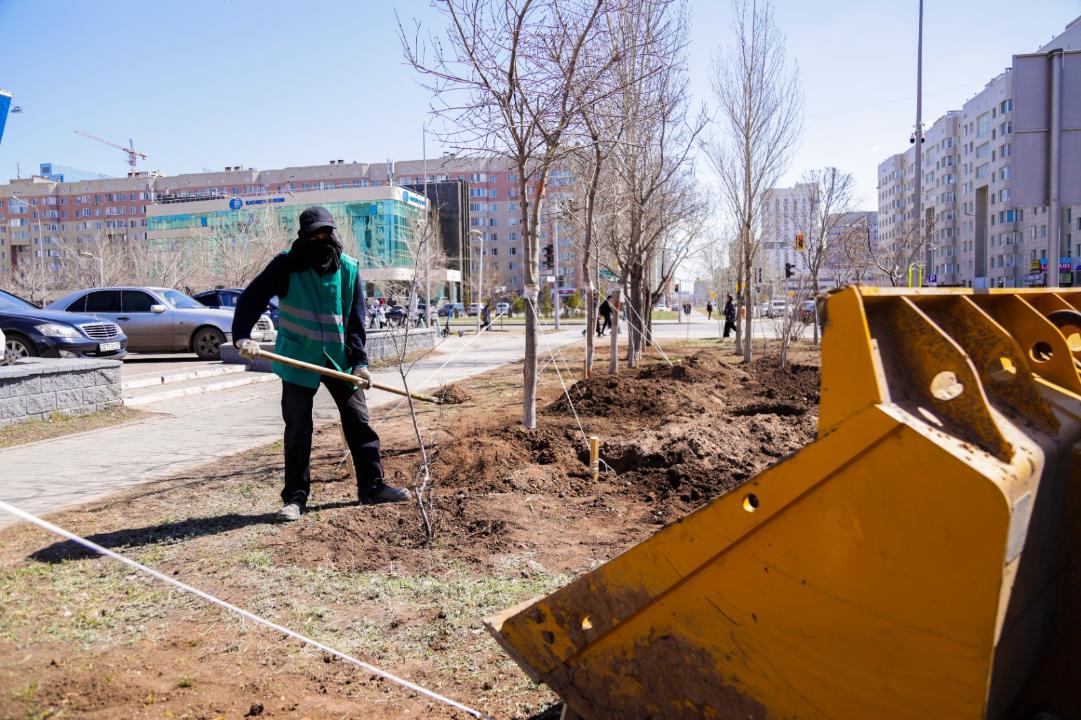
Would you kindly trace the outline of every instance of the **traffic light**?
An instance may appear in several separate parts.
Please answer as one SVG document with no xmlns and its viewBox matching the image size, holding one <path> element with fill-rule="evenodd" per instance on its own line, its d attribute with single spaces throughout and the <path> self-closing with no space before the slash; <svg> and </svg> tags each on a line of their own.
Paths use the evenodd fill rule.
<svg viewBox="0 0 1081 720">
<path fill-rule="evenodd" d="M 547 244 L 544 249 L 544 263 L 546 269 L 554 269 L 554 249 L 552 244 Z"/>
<path fill-rule="evenodd" d="M 677 293 L 680 292 L 680 284 L 678 283 L 676 283 L 674 287 L 674 291 Z"/>
<path fill-rule="evenodd" d="M 792 277 L 793 275 L 794 264 L 786 262 L 785 265 L 785 275 L 786 279 Z"/>
<path fill-rule="evenodd" d="M 795 239 L 795 249 L 799 252 L 803 252 L 805 248 L 805 241 L 803 232 L 797 232 Z"/>
</svg>

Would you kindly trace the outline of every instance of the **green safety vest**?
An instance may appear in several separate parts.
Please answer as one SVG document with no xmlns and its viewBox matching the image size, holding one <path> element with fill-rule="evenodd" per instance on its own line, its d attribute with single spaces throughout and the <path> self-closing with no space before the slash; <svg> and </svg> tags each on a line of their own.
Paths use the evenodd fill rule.
<svg viewBox="0 0 1081 720">
<path fill-rule="evenodd" d="M 275 352 L 282 355 L 324 367 L 328 362 L 339 371 L 349 372 L 346 348 L 345 322 L 351 312 L 358 276 L 356 260 L 343 253 L 339 272 L 323 276 L 310 269 L 291 275 L 287 294 L 279 298 L 280 317 Z M 317 373 L 273 362 L 272 371 L 285 381 L 311 388 L 318 388 L 321 376 Z"/>
</svg>

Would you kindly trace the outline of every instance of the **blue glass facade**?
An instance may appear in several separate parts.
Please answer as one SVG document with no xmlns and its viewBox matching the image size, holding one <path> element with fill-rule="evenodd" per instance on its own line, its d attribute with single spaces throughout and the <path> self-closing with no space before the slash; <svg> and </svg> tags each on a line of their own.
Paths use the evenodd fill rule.
<svg viewBox="0 0 1081 720">
<path fill-rule="evenodd" d="M 301 212 L 312 205 L 320 205 L 327 208 L 335 218 L 346 252 L 357 258 L 363 268 L 407 268 L 413 266 L 409 248 L 413 241 L 415 224 L 423 219 L 426 201 L 422 196 L 399 189 L 387 189 L 397 197 L 380 199 L 334 200 L 314 198 L 299 202 L 288 196 L 271 196 L 256 198 L 232 198 L 194 203 L 190 212 L 180 212 L 185 204 L 158 207 L 148 218 L 148 231 L 155 240 L 188 239 L 200 236 L 212 240 L 264 224 L 281 230 L 275 235 L 282 241 L 284 251 L 295 237 Z M 216 205 L 219 209 L 205 209 L 208 204 Z M 178 212 L 169 213 L 174 206 Z"/>
</svg>

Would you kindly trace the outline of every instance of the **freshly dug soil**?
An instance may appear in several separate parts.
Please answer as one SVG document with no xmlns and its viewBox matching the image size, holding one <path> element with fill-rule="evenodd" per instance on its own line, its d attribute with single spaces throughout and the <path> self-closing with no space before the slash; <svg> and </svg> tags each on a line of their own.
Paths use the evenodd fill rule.
<svg viewBox="0 0 1081 720">
<path fill-rule="evenodd" d="M 564 391 L 552 368 L 540 375 L 536 430 L 521 428 L 521 365 L 510 365 L 446 388 L 446 394 L 469 400 L 458 404 L 416 403 L 419 424 L 430 449 L 435 536 L 425 537 L 415 502 L 360 507 L 337 426 L 322 427 L 314 438 L 310 511 L 298 523 L 276 523 L 282 468 L 281 444 L 257 448 L 153 484 L 138 486 L 78 509 L 50 516 L 57 524 L 227 599 L 501 718 L 541 720 L 560 716 L 553 694 L 531 684 L 481 627 L 480 619 L 561 585 L 645 539 L 662 525 L 731 490 L 814 437 L 819 373 L 811 364 L 784 369 L 767 357 L 752 365 L 730 364 L 720 350 L 672 347 L 675 366 L 656 359 L 612 377 L 602 371 Z M 81 549 L 27 527 L 14 527 L 0 537 L 0 653 L 13 659 L 0 674 L 0 717 L 160 718 L 339 717 L 386 720 L 463 717 L 356 669 L 302 649 L 279 635 L 247 626 Z M 389 482 L 411 488 L 421 461 L 412 420 L 402 405 L 377 420 Z M 586 436 L 599 436 L 603 469 L 597 482 L 590 478 Z"/>
<path fill-rule="evenodd" d="M 439 399 L 445 404 L 460 404 L 468 401 L 472 399 L 472 395 L 467 389 L 460 385 L 456 384 L 445 385 L 435 392 L 433 396 Z"/>
<path fill-rule="evenodd" d="M 568 392 L 538 408 L 537 428 L 528 431 L 520 425 L 520 407 L 515 402 L 502 409 L 460 407 L 453 432 L 441 432 L 431 453 L 436 488 L 433 508 L 438 530 L 437 554 L 478 565 L 489 564 L 494 554 L 536 550 L 540 545 L 531 496 L 567 505 L 566 525 L 586 534 L 605 533 L 606 515 L 616 509 L 637 519 L 630 527 L 617 527 L 615 535 L 640 538 L 712 499 L 736 488 L 770 464 L 804 446 L 814 438 L 817 425 L 819 368 L 809 365 L 782 366 L 769 356 L 748 367 L 724 362 L 715 350 L 702 350 L 673 365 L 655 361 L 612 377 L 602 372 L 569 387 Z M 431 563 L 432 553 L 417 554 L 426 544 L 414 505 L 335 515 L 317 526 L 298 527 L 296 539 L 277 546 L 283 560 L 304 565 L 326 564 L 352 570 L 367 570 L 393 564 L 416 569 L 420 557 Z M 386 458 L 387 473 L 399 484 L 411 485 L 418 454 L 403 453 Z M 590 479 L 587 436 L 598 435 L 603 471 L 597 484 Z M 582 556 L 573 552 L 553 569 L 573 571 Z"/>
</svg>

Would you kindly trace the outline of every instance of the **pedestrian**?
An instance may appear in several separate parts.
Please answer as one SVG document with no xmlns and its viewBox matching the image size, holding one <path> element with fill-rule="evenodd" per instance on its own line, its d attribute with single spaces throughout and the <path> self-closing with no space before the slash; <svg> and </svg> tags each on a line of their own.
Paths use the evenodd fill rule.
<svg viewBox="0 0 1081 720">
<path fill-rule="evenodd" d="M 731 332 L 736 329 L 735 323 L 736 315 L 736 310 L 734 305 L 732 296 L 728 294 L 723 310 L 725 321 L 723 331 L 723 337 L 728 338 Z"/>
<path fill-rule="evenodd" d="M 707 314 L 707 320 L 711 320 L 713 309 L 713 305 L 711 300 L 707 302 L 706 308 Z"/>
<path fill-rule="evenodd" d="M 599 309 L 599 313 L 604 323 L 598 328 L 598 336 L 604 336 L 604 331 L 611 327 L 611 321 L 613 309 L 610 301 L 612 297 L 610 293 L 601 304 Z"/>
<path fill-rule="evenodd" d="M 289 250 L 276 256 L 242 293 L 236 304 L 232 328 L 234 343 L 242 356 L 254 359 L 260 346 L 250 339 L 250 331 L 274 294 L 279 298 L 280 320 L 275 353 L 355 375 L 365 382 L 364 386 L 275 362 L 272 369 L 282 380 L 282 414 L 284 422 L 284 486 L 281 495 L 284 504 L 276 516 L 285 521 L 298 520 L 307 507 L 310 491 L 310 459 L 313 429 L 312 402 L 321 382 L 327 388 L 338 407 L 343 433 L 350 450 L 356 473 L 359 504 L 370 504 L 408 501 L 409 492 L 385 484 L 379 437 L 371 425 L 364 390 L 370 387 L 364 320 L 365 306 L 357 261 L 344 253 L 331 213 L 322 207 L 310 207 L 300 214 L 298 235 Z"/>
<path fill-rule="evenodd" d="M 385 329 L 387 325 L 386 304 L 381 300 L 376 309 L 376 317 L 380 329 Z"/>
<path fill-rule="evenodd" d="M 487 329 L 491 327 L 491 315 L 490 302 L 484 305 L 481 311 L 482 328 Z"/>
</svg>

